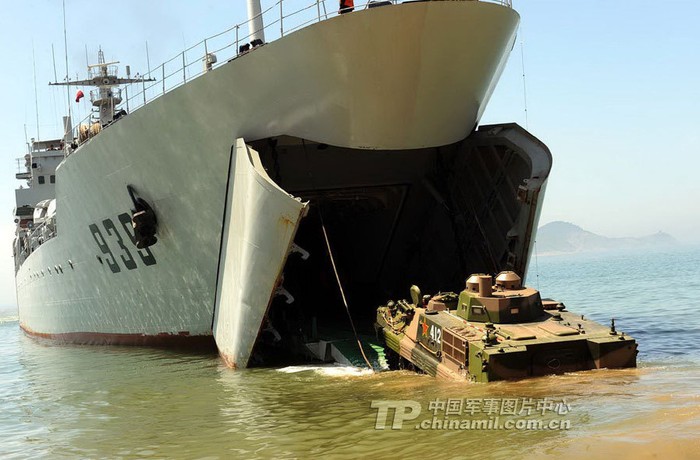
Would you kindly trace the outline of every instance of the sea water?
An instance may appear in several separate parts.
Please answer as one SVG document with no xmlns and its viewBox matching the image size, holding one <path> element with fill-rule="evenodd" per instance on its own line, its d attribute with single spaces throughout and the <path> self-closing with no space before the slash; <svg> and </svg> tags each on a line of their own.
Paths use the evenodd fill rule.
<svg viewBox="0 0 700 460">
<path fill-rule="evenodd" d="M 332 366 L 310 366 L 232 371 L 214 354 L 192 354 L 142 348 L 73 346 L 58 346 L 26 337 L 19 329 L 15 311 L 0 312 L 0 458 L 135 458 L 185 457 L 190 458 L 385 458 L 408 457 L 462 458 L 602 458 L 700 458 L 700 248 L 680 248 L 672 250 L 640 253 L 606 253 L 535 258 L 531 264 L 528 284 L 541 290 L 544 296 L 563 301 L 569 309 L 605 324 L 614 316 L 617 328 L 639 340 L 638 369 L 587 371 L 520 381 L 483 384 L 447 381 L 403 371 L 375 373 Z"/>
</svg>

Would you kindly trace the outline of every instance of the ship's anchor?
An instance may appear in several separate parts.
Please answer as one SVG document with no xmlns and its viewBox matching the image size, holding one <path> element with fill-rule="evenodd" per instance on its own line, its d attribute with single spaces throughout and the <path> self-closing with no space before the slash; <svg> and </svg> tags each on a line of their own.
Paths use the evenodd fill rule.
<svg viewBox="0 0 700 460">
<path fill-rule="evenodd" d="M 137 195 L 132 185 L 127 185 L 127 189 L 135 208 L 131 210 L 132 214 L 131 220 L 134 231 L 134 235 L 137 249 L 143 249 L 153 245 L 157 242 L 156 234 L 157 228 L 157 219 L 154 211 L 148 203 L 142 198 Z"/>
</svg>

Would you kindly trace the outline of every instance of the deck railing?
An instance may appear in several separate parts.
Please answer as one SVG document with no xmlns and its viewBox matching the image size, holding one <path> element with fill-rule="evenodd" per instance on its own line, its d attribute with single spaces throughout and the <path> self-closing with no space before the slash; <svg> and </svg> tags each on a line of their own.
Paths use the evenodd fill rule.
<svg viewBox="0 0 700 460">
<path fill-rule="evenodd" d="M 252 38 L 247 26 L 257 16 L 209 37 L 187 48 L 143 75 L 136 74 L 135 78 L 142 77 L 142 81 L 124 86 L 122 107 L 129 113 L 139 108 L 191 80 L 248 52 L 253 52 L 256 47 L 250 46 L 249 50 L 242 50 L 241 46 L 250 45 Z M 305 7 L 292 11 L 286 11 L 285 6 L 290 1 L 278 0 L 261 12 L 266 39 L 268 43 L 307 26 L 339 15 L 337 0 L 309 0 Z M 370 8 L 400 4 L 400 0 L 379 1 L 375 0 L 362 3 L 356 1 L 355 12 Z M 512 0 L 462 0 L 466 1 L 484 1 L 512 8 Z M 92 124 L 92 113 L 74 126 L 74 133 L 80 124 Z M 87 138 L 80 140 L 83 142 L 97 134 L 90 131 Z"/>
</svg>

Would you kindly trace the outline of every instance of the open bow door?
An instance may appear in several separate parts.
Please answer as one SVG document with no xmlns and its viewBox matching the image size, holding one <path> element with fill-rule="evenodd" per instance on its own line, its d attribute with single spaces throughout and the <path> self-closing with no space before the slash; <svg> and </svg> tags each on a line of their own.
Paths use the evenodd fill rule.
<svg viewBox="0 0 700 460">
<path fill-rule="evenodd" d="M 245 144 L 244 139 L 238 138 L 233 152 L 229 174 L 216 295 L 216 302 L 213 325 L 213 332 L 219 352 L 229 367 L 246 367 L 254 344 L 278 284 L 299 223 L 306 211 L 308 205 L 291 196 L 273 182 L 264 170 L 257 152 Z"/>
</svg>

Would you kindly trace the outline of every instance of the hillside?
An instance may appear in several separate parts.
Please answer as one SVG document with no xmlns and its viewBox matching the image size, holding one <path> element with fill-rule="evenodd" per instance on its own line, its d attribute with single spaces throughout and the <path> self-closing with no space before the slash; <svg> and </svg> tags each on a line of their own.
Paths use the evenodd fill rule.
<svg viewBox="0 0 700 460">
<path fill-rule="evenodd" d="M 540 227 L 537 234 L 537 250 L 539 255 L 556 254 L 565 254 L 627 249 L 644 249 L 672 247 L 678 244 L 677 240 L 667 233 L 661 232 L 643 237 L 610 238 L 587 231 L 576 225 L 567 222 L 555 221 Z"/>
</svg>

